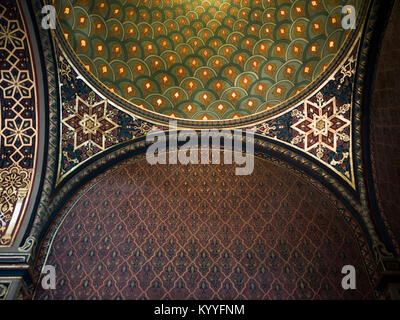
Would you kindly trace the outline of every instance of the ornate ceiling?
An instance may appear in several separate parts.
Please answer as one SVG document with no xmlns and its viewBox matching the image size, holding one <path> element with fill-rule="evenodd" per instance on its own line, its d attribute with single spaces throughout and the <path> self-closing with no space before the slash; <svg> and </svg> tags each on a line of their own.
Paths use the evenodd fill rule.
<svg viewBox="0 0 400 320">
<path fill-rule="evenodd" d="M 145 1 L 114 0 L 110 1 L 68 0 L 64 1 L 56 0 L 57 12 L 64 36 L 81 63 L 96 79 L 93 83 L 99 82 L 123 99 L 132 111 L 141 108 L 163 115 L 185 119 L 202 120 L 214 120 L 235 119 L 268 111 L 272 112 L 285 101 L 295 96 L 315 81 L 335 60 L 336 54 L 346 45 L 348 32 L 341 27 L 342 5 L 354 5 L 358 13 L 361 1 L 325 0 L 312 1 L 300 0 L 215 0 L 209 1 L 165 0 Z"/>
<path fill-rule="evenodd" d="M 383 297 L 378 281 L 397 268 L 400 276 L 399 248 L 385 222 L 385 218 L 377 204 L 369 145 L 369 104 L 375 58 L 392 2 L 372 0 L 242 1 L 138 1 L 0 0 L 0 193 L 0 299 L 18 292 L 23 282 L 29 293 L 40 275 L 33 272 L 35 260 L 42 245 L 52 221 L 59 219 L 65 205 L 70 204 L 74 194 L 84 194 L 87 186 L 109 168 L 126 159 L 139 157 L 147 149 L 146 134 L 153 128 L 169 133 L 168 121 L 175 117 L 179 129 L 245 129 L 254 132 L 255 155 L 294 170 L 307 180 L 307 187 L 298 188 L 299 198 L 313 201 L 315 206 L 297 207 L 290 212 L 305 215 L 313 211 L 326 216 L 332 225 L 341 225 L 332 214 L 335 207 L 349 227 L 345 237 L 357 240 L 365 274 L 374 288 L 374 297 Z M 257 172 L 247 182 L 254 189 L 246 191 L 250 197 L 268 187 L 271 191 L 263 197 L 272 203 L 290 193 L 282 183 L 282 179 L 260 181 L 262 174 Z M 357 12 L 356 29 L 346 31 L 341 28 L 342 6 L 353 3 Z M 52 3 L 57 7 L 57 26 L 55 30 L 42 29 L 43 5 Z M 129 180 L 136 183 L 143 172 L 158 173 L 163 170 L 158 166 L 135 171 Z M 273 217 L 279 220 L 286 212 L 282 209 Z M 305 237 L 316 237 L 316 245 L 319 239 L 311 229 Z M 206 173 L 217 176 L 218 166 Z M 185 178 L 200 182 L 197 174 Z M 325 211 L 328 197 L 333 209 Z M 70 224 L 86 220 L 84 214 Z M 162 185 L 155 185 L 154 192 L 164 197 L 158 190 Z M 299 204 L 295 196 L 290 204 Z M 258 170 L 264 168 L 258 160 Z M 213 199 L 204 197 L 205 203 Z"/>
</svg>

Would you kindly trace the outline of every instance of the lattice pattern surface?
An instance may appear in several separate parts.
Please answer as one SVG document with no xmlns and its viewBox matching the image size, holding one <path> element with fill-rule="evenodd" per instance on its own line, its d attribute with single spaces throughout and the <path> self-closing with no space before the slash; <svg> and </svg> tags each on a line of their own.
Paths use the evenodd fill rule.
<svg viewBox="0 0 400 320">
<path fill-rule="evenodd" d="M 338 214 L 338 210 L 327 197 L 290 170 L 257 158 L 253 175 L 240 177 L 234 175 L 234 165 L 189 166 L 171 165 L 152 167 L 145 160 L 129 161 L 102 175 L 90 186 L 82 189 L 60 214 L 69 212 L 55 237 L 46 263 L 57 267 L 57 290 L 44 291 L 39 287 L 36 298 L 41 299 L 236 299 L 357 299 L 372 298 L 372 293 L 357 244 L 349 227 Z M 341 285 L 341 267 L 347 264 L 353 264 L 357 270 L 357 291 L 343 291 Z M 57 224 L 51 228 L 53 234 Z M 51 239 L 49 234 L 45 244 Z"/>
</svg>

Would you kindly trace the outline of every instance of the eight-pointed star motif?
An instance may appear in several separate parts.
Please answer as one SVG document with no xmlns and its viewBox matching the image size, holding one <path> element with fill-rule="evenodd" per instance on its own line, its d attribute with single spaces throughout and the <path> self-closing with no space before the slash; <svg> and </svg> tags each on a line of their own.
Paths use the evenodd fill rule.
<svg viewBox="0 0 400 320">
<path fill-rule="evenodd" d="M 1 134 L 4 139 L 4 145 L 14 147 L 12 146 L 21 147 L 28 146 L 32 146 L 32 140 L 35 133 L 34 127 L 32 123 L 32 119 L 22 119 L 19 117 L 15 119 L 9 119 L 5 120 L 5 127 L 1 130 Z"/>
<path fill-rule="evenodd" d="M 5 20 L 7 24 L 8 25 L 0 24 L 0 47 L 1 49 L 5 49 L 10 46 L 16 49 L 22 49 L 24 48 L 24 44 L 23 42 L 25 38 L 25 34 L 24 33 L 19 26 L 19 25 L 18 21 L 14 20 L 8 20 L 10 21 Z"/>
<path fill-rule="evenodd" d="M 317 155 L 322 157 L 321 149 L 324 147 L 336 153 L 337 141 L 339 137 L 338 133 L 350 125 L 350 121 L 340 114 L 337 109 L 335 97 L 325 103 L 323 102 L 322 95 L 318 95 L 318 104 L 315 104 L 309 101 L 304 102 L 304 109 L 302 113 L 300 113 L 300 119 L 294 124 L 291 127 L 297 131 L 303 139 L 305 151 L 309 151 L 314 148 L 318 147 Z"/>
<path fill-rule="evenodd" d="M 107 101 L 105 100 L 95 104 L 88 104 L 78 96 L 77 96 L 74 114 L 63 121 L 74 130 L 75 141 L 74 146 L 74 150 L 89 141 L 91 141 L 101 149 L 104 149 L 105 134 L 119 126 L 106 116 L 106 111 Z"/>
<path fill-rule="evenodd" d="M 18 100 L 22 98 L 31 98 L 31 91 L 33 87 L 33 83 L 29 78 L 28 71 L 20 71 L 15 68 L 10 71 L 1 71 L 0 84 L 6 98 L 12 98 Z"/>
</svg>

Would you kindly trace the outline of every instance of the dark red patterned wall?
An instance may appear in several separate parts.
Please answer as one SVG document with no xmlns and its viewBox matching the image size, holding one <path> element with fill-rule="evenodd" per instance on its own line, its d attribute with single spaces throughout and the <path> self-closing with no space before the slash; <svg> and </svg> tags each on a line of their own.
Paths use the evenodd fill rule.
<svg viewBox="0 0 400 320">
<path fill-rule="evenodd" d="M 78 200 L 75 205 L 61 213 L 69 212 L 57 233 L 46 263 L 57 267 L 57 290 L 45 291 L 38 286 L 35 299 L 191 299 L 354 299 L 372 298 L 373 294 L 362 262 L 359 249 L 350 229 L 329 198 L 294 172 L 268 161 L 256 159 L 254 173 L 250 176 L 234 176 L 234 165 L 220 165 L 170 165 L 151 167 L 143 158 L 122 164 L 100 176 L 92 187 L 85 187 L 73 198 Z M 341 268 L 347 264 L 355 265 L 357 272 L 357 291 L 344 291 L 341 286 Z M 53 224 L 51 234 L 56 229 Z"/>
<path fill-rule="evenodd" d="M 400 5 L 399 0 L 395 2 L 382 44 L 379 60 L 376 67 L 377 71 L 371 104 L 371 141 L 374 160 L 375 181 L 382 208 L 392 230 L 395 238 L 400 245 L 400 130 L 400 18 Z"/>
</svg>

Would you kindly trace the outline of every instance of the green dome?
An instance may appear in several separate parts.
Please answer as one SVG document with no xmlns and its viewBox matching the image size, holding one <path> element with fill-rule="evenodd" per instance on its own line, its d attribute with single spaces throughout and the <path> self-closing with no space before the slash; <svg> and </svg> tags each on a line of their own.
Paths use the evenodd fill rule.
<svg viewBox="0 0 400 320">
<path fill-rule="evenodd" d="M 239 118 L 275 108 L 283 102 L 293 97 L 313 82 L 330 64 L 346 40 L 347 32 L 341 27 L 342 7 L 349 4 L 357 7 L 360 1 L 336 0 L 213 0 L 209 1 L 165 0 L 64 0 L 56 2 L 59 20 L 66 38 L 84 66 L 101 82 L 113 92 L 131 103 L 133 108 L 140 107 L 160 114 L 184 119 L 217 120 Z"/>
</svg>

